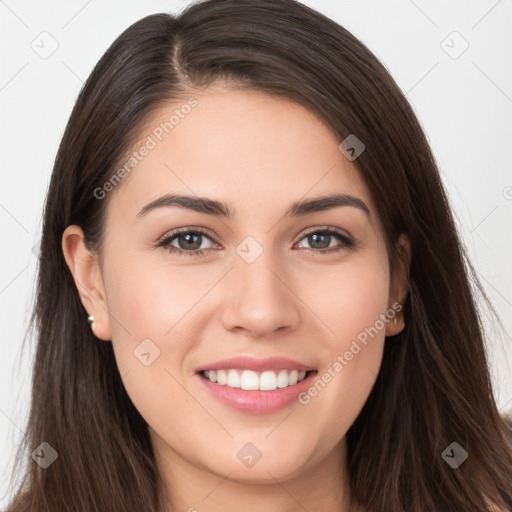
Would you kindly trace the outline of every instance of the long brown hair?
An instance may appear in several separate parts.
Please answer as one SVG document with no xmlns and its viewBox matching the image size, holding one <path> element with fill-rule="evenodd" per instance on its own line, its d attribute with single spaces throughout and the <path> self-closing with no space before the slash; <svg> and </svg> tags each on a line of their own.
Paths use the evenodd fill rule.
<svg viewBox="0 0 512 512">
<path fill-rule="evenodd" d="M 101 253 L 105 209 L 109 196 L 100 201 L 93 192 L 111 178 L 150 113 L 163 104 L 221 80 L 235 86 L 297 101 L 326 122 L 341 141 L 353 133 L 367 146 L 355 163 L 370 190 L 383 223 L 391 257 L 398 235 L 407 233 L 412 249 L 404 331 L 385 344 L 381 370 L 364 408 L 347 433 L 350 486 L 355 500 L 372 512 L 483 511 L 492 503 L 512 510 L 512 444 L 509 431 L 496 407 L 486 357 L 482 324 L 471 289 L 480 287 L 461 245 L 433 155 L 414 112 L 386 69 L 360 41 L 332 20 L 294 0 L 209 0 L 191 5 L 178 16 L 154 14 L 135 22 L 118 37 L 95 67 L 79 95 L 59 147 L 45 204 L 36 300 L 30 327 L 36 327 L 38 341 L 33 372 L 31 406 L 25 438 L 19 449 L 15 473 L 24 474 L 9 508 L 16 512 L 74 511 L 79 512 L 158 512 L 163 508 L 159 491 L 161 483 L 145 422 L 127 395 L 110 344 L 97 341 L 86 322 L 86 314 L 61 249 L 62 232 L 70 223 L 82 226 L 89 247 Z M 29 456 L 44 441 L 58 452 L 58 459 L 45 470 Z M 441 454 L 455 441 L 469 456 L 458 468 L 452 468 Z"/>
</svg>

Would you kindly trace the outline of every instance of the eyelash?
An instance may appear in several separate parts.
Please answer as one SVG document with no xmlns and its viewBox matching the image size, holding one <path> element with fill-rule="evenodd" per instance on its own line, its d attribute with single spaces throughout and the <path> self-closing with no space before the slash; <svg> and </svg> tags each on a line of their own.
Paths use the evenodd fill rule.
<svg viewBox="0 0 512 512">
<path fill-rule="evenodd" d="M 180 235 L 187 234 L 203 235 L 216 243 L 207 232 L 207 231 L 201 228 L 196 228 L 192 229 L 188 228 L 184 228 L 172 232 L 160 240 L 156 247 L 162 247 L 170 253 L 180 256 L 202 256 L 207 249 L 199 249 L 187 251 L 170 245 L 170 243 Z M 342 250 L 344 248 L 352 248 L 356 245 L 350 238 L 339 231 L 331 228 L 327 229 L 318 228 L 304 234 L 298 241 L 299 242 L 309 235 L 321 233 L 322 234 L 334 235 L 340 240 L 341 244 L 332 248 L 320 249 L 310 249 L 306 248 L 305 250 L 315 253 L 325 254 Z"/>
</svg>

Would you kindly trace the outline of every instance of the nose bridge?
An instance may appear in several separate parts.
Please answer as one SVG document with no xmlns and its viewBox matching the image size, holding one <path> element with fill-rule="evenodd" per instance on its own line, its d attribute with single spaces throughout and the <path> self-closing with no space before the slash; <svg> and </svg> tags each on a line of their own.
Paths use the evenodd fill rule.
<svg viewBox="0 0 512 512">
<path fill-rule="evenodd" d="M 231 297 L 229 313 L 225 319 L 227 328 L 241 328 L 250 331 L 253 336 L 263 336 L 278 329 L 296 326 L 299 319 L 299 313 L 294 295 L 289 289 L 285 273 L 272 249 L 263 247 L 254 240 L 246 240 L 238 246 L 235 267 L 231 273 L 230 282 Z"/>
</svg>

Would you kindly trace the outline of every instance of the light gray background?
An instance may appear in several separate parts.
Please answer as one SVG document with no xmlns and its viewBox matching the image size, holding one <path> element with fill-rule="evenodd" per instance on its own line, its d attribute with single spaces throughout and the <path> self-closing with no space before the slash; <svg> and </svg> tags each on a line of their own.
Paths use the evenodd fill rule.
<svg viewBox="0 0 512 512">
<path fill-rule="evenodd" d="M 457 216 L 461 234 L 475 266 L 504 326 L 502 331 L 486 312 L 490 359 L 500 411 L 512 408 L 512 267 L 512 66 L 512 0 L 443 0 L 310 0 L 305 2 L 345 26 L 364 42 L 384 62 L 415 109 L 431 143 Z M 29 401 L 32 348 L 21 358 L 20 349 L 33 299 L 36 265 L 33 247 L 39 242 L 42 207 L 59 141 L 81 85 L 111 42 L 134 21 L 153 12 L 176 12 L 187 5 L 188 1 L 153 0 L 149 2 L 112 0 L 28 1 L 0 0 L 0 45 L 2 49 L 0 76 L 1 133 L 0 170 L 2 180 L 0 190 L 1 259 L 0 272 L 0 322 L 2 347 L 0 361 L 0 507 L 7 505 L 5 496 L 14 450 L 24 427 Z M 44 54 L 58 44 L 58 48 L 49 56 Z"/>
</svg>

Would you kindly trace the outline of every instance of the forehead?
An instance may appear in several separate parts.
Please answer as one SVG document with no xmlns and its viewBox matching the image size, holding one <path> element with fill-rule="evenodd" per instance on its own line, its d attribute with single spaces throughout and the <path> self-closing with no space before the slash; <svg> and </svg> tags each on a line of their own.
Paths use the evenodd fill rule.
<svg viewBox="0 0 512 512">
<path fill-rule="evenodd" d="M 251 214 L 273 205 L 292 203 L 300 199 L 335 193 L 349 194 L 362 198 L 373 211 L 371 197 L 354 163 L 349 161 L 338 149 L 340 142 L 331 128 L 306 108 L 292 101 L 259 92 L 232 90 L 220 87 L 214 87 L 201 91 L 193 91 L 179 99 L 160 106 L 145 122 L 134 145 L 124 161 L 128 170 L 112 197 L 112 208 L 119 206 L 137 212 L 148 202 L 165 193 L 178 193 L 218 199 L 233 205 L 234 214 Z"/>
</svg>

